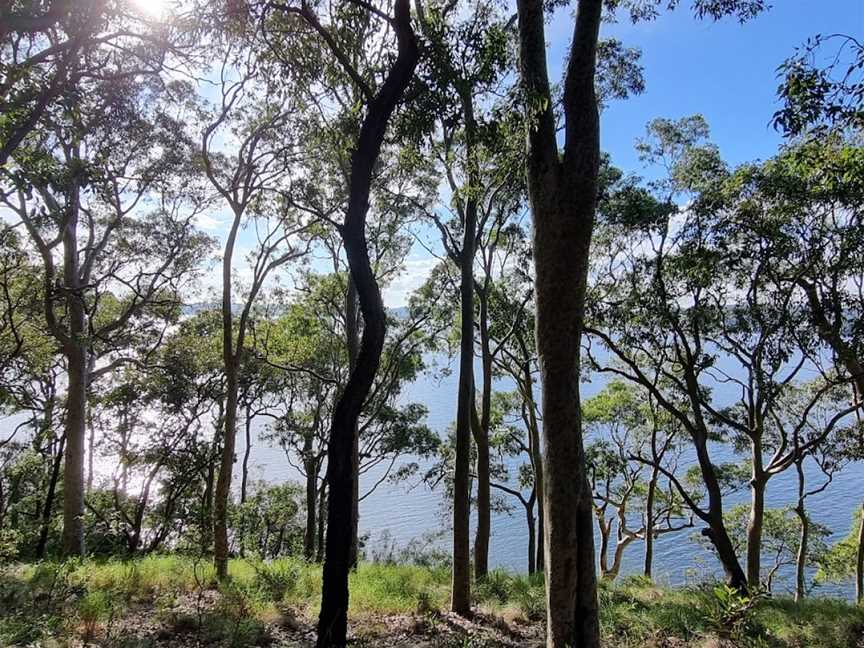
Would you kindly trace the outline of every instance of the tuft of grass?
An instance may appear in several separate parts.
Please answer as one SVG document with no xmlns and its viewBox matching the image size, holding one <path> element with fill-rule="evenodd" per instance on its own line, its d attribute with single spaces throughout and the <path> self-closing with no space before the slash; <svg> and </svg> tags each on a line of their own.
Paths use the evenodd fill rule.
<svg viewBox="0 0 864 648">
<path fill-rule="evenodd" d="M 448 600 L 450 581 L 448 569 L 431 568 L 414 565 L 399 565 L 375 563 L 364 563 L 350 576 L 349 583 L 351 593 L 349 614 L 380 613 L 410 613 L 422 608 L 443 608 Z"/>
</svg>

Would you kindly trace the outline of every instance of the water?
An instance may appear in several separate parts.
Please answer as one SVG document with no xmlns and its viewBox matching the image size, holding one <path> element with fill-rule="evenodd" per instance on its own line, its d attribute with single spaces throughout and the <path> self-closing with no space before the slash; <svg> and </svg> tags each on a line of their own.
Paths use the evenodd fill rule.
<svg viewBox="0 0 864 648">
<path fill-rule="evenodd" d="M 433 490 L 416 480 L 400 484 L 382 483 L 360 506 L 360 533 L 369 535 L 369 545 L 374 547 L 388 537 L 400 547 L 416 539 L 431 538 L 430 545 L 447 550 L 449 546 L 451 522 L 442 487 Z M 719 565 L 711 553 L 691 537 L 701 528 L 697 521 L 696 528 L 662 536 L 655 541 L 654 576 L 658 582 L 675 585 L 721 576 Z M 863 497 L 864 465 L 857 463 L 840 472 L 826 491 L 808 498 L 807 503 L 812 519 L 832 529 L 831 543 L 843 537 L 850 531 L 853 510 L 860 505 Z M 513 498 L 513 513 L 493 513 L 490 549 L 490 566 L 523 573 L 527 570 L 527 527 L 522 506 Z M 443 436 L 455 417 L 458 375 L 454 372 L 447 376 L 424 375 L 405 389 L 402 398 L 404 402 L 421 402 L 428 408 L 427 425 Z M 252 477 L 270 482 L 299 480 L 299 474 L 289 465 L 282 448 L 267 446 L 258 440 L 251 453 Z M 771 479 L 766 496 L 766 506 L 780 508 L 794 503 L 798 487 L 793 468 Z M 641 573 L 644 545 L 636 540 L 625 550 L 622 575 Z M 823 596 L 835 596 L 851 599 L 854 595 L 851 583 L 821 586 L 813 594 Z M 793 571 L 782 569 L 774 591 L 788 591 L 793 585 Z M 714 448 L 712 458 L 716 464 L 733 459 L 728 447 Z M 597 393 L 605 382 L 596 380 L 582 385 L 583 398 Z M 365 474 L 361 480 L 361 494 L 377 480 L 378 474 Z M 727 507 L 750 499 L 747 491 L 729 496 Z M 238 435 L 238 456 L 242 456 L 243 435 Z M 513 386 L 503 382 L 496 385 L 497 389 L 509 390 Z M 681 467 L 682 473 L 688 466 L 685 462 Z M 762 561 L 772 560 L 767 554 Z"/>
</svg>

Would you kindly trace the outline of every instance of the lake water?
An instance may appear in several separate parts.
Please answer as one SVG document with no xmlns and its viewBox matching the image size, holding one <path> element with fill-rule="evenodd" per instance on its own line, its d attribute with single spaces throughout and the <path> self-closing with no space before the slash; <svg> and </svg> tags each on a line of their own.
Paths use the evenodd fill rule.
<svg viewBox="0 0 864 648">
<path fill-rule="evenodd" d="M 382 483 L 373 494 L 360 503 L 360 533 L 369 535 L 369 547 L 380 546 L 386 537 L 400 547 L 416 539 L 423 539 L 438 548 L 449 550 L 451 521 L 449 512 L 443 502 L 444 492 L 442 486 L 434 490 L 415 481 L 405 484 Z M 676 585 L 722 575 L 712 554 L 693 539 L 694 531 L 687 529 L 681 532 L 662 536 L 655 542 L 654 575 L 658 582 Z M 825 492 L 808 498 L 808 507 L 813 520 L 829 527 L 834 532 L 831 541 L 843 538 L 852 525 L 852 511 L 864 500 L 864 466 L 854 463 L 839 474 Z M 514 500 L 515 507 L 511 513 L 493 513 L 490 552 L 490 566 L 520 572 L 527 571 L 527 529 L 522 506 Z M 457 377 L 455 370 L 451 375 L 425 375 L 404 390 L 402 401 L 423 403 L 428 409 L 427 424 L 442 436 L 455 417 Z M 298 474 L 289 464 L 281 448 L 268 446 L 260 441 L 253 446 L 251 477 L 272 482 L 298 479 Z M 794 503 L 797 486 L 794 470 L 788 470 L 769 481 L 766 499 L 768 507 L 783 507 Z M 626 549 L 622 574 L 641 573 L 644 545 L 637 540 Z M 851 583 L 823 586 L 814 591 L 815 595 L 851 598 L 854 594 Z M 783 571 L 775 590 L 786 590 L 793 585 L 793 572 L 788 569 Z M 582 386 L 583 398 L 590 397 L 602 388 L 604 382 L 595 380 Z M 727 447 L 714 450 L 713 459 L 717 463 L 733 460 Z M 734 503 L 750 501 L 746 491 L 729 497 L 727 507 Z M 361 481 L 361 492 L 377 480 L 376 474 L 366 474 Z M 238 456 L 242 456 L 243 434 L 238 434 Z M 512 386 L 500 382 L 496 388 L 508 390 Z"/>
</svg>

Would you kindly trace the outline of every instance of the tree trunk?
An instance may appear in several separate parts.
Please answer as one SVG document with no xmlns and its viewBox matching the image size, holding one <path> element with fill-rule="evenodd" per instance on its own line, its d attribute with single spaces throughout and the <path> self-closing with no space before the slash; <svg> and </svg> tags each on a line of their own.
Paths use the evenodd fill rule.
<svg viewBox="0 0 864 648">
<path fill-rule="evenodd" d="M 534 506 L 536 497 L 532 496 L 525 507 L 526 511 L 526 519 L 528 531 L 528 554 L 527 559 L 529 576 L 537 572 L 536 559 L 536 520 L 534 512 Z"/>
<path fill-rule="evenodd" d="M 348 204 L 341 233 L 350 271 L 356 288 L 364 326 L 356 365 L 335 406 L 329 440 L 327 474 L 328 500 L 325 560 L 322 575 L 322 598 L 317 630 L 317 648 L 343 648 L 347 643 L 348 578 L 351 566 L 351 542 L 353 523 L 354 482 L 359 478 L 354 472 L 353 449 L 357 422 L 378 368 L 385 337 L 386 316 L 377 282 L 369 260 L 365 231 L 373 169 L 378 158 L 389 119 L 413 76 L 420 55 L 411 24 L 409 0 L 396 0 L 394 26 L 398 44 L 398 54 L 384 83 L 368 103 L 351 161 Z"/>
<path fill-rule="evenodd" d="M 860 605 L 864 600 L 864 505 L 862 505 L 861 518 L 859 528 L 858 544 L 856 560 L 856 600 Z"/>
<path fill-rule="evenodd" d="M 249 462 L 251 451 L 251 424 L 252 420 L 251 407 L 247 402 L 245 409 L 245 443 L 244 454 L 242 464 L 242 471 L 240 497 L 240 504 L 246 503 L 247 498 L 248 479 L 249 469 Z"/>
<path fill-rule="evenodd" d="M 317 522 L 318 491 L 317 478 L 317 472 L 314 461 L 309 459 L 305 459 L 306 483 L 306 522 L 304 536 L 304 557 L 310 561 L 315 557 Z M 309 446 L 308 452 L 311 453 L 311 435 L 307 435 L 307 439 L 304 442 L 304 455 L 307 451 L 306 446 Z"/>
<path fill-rule="evenodd" d="M 69 326 L 69 336 L 63 347 L 67 362 L 66 443 L 63 479 L 64 507 L 63 552 L 65 556 L 84 556 L 85 550 L 83 521 L 84 511 L 86 418 L 89 362 L 86 343 L 87 333 L 83 288 L 80 282 L 79 252 L 77 231 L 79 211 L 79 196 L 76 188 L 72 194 L 69 217 L 62 232 L 64 256 L 63 277 Z"/>
<path fill-rule="evenodd" d="M 489 442 L 489 433 L 491 417 L 492 367 L 492 355 L 490 345 L 488 322 L 488 296 L 482 291 L 479 295 L 480 309 L 480 332 L 482 367 L 482 391 L 481 412 L 479 420 L 474 427 L 474 438 L 477 450 L 477 494 L 476 498 L 477 516 L 477 527 L 475 532 L 474 555 L 475 578 L 479 581 L 488 574 L 488 563 L 491 529 L 490 457 Z"/>
<path fill-rule="evenodd" d="M 646 500 L 645 527 L 645 545 L 643 571 L 644 577 L 652 578 L 654 541 L 654 507 L 656 488 L 659 475 L 659 471 L 655 465 L 652 470 L 648 485 Z"/>
<path fill-rule="evenodd" d="M 229 543 L 228 534 L 227 512 L 235 454 L 238 401 L 238 380 L 236 363 L 232 361 L 225 364 L 226 383 L 225 406 L 223 424 L 223 439 L 221 460 L 214 493 L 214 561 L 217 577 L 221 580 L 227 578 L 228 572 Z M 229 329 L 227 334 L 233 336 L 233 332 Z"/>
<path fill-rule="evenodd" d="M 360 345 L 357 306 L 357 290 L 353 279 L 349 273 L 346 297 L 346 307 L 345 311 L 346 323 L 346 342 L 350 373 L 356 366 Z M 350 561 L 352 569 L 356 569 L 359 556 L 359 471 L 360 467 L 359 446 L 359 425 L 356 421 L 353 432 L 352 455 L 353 473 L 358 476 L 354 481 L 352 499 L 352 529 L 351 536 Z"/>
<path fill-rule="evenodd" d="M 803 501 L 800 501 L 794 510 L 799 519 L 800 527 L 799 544 L 796 556 L 795 571 L 796 569 L 796 578 L 795 601 L 798 602 L 802 601 L 806 593 L 805 588 L 805 573 L 809 534 L 809 521 L 804 508 Z"/>
<path fill-rule="evenodd" d="M 477 221 L 477 198 L 469 198 L 465 204 L 460 266 L 460 361 L 455 438 L 453 529 L 453 558 L 451 600 L 451 611 L 464 616 L 470 613 L 470 458 L 472 409 L 474 405 L 474 282 L 473 269 Z M 473 108 L 470 97 L 461 99 L 466 123 L 466 144 L 468 151 L 473 151 L 474 137 Z M 473 176 L 475 163 L 468 153 L 469 176 Z"/>
<path fill-rule="evenodd" d="M 317 535 L 315 550 L 315 563 L 321 563 L 324 561 L 326 524 L 327 518 L 327 484 L 325 480 L 318 491 Z"/>
<path fill-rule="evenodd" d="M 526 402 L 528 435 L 532 469 L 534 477 L 534 485 L 538 504 L 537 525 L 537 549 L 535 566 L 538 571 L 542 571 L 544 567 L 544 482 L 539 423 L 536 414 L 531 368 L 528 349 L 520 336 L 519 343 L 525 360 L 522 367 L 523 381 L 523 397 Z"/>
<path fill-rule="evenodd" d="M 545 566 L 547 609 L 547 647 L 552 648 L 598 648 L 600 639 L 593 529 L 593 500 L 587 476 L 582 435 L 579 387 L 581 341 L 590 244 L 598 193 L 599 147 L 599 114 L 594 86 L 596 73 L 596 52 L 603 0 L 582 0 L 577 4 L 575 25 L 564 88 L 565 144 L 563 159 L 559 154 L 546 61 L 543 1 L 517 0 L 520 43 L 519 64 L 523 89 L 530 100 L 527 166 L 528 194 L 533 215 L 537 346 L 542 384 Z"/>
<path fill-rule="evenodd" d="M 59 481 L 61 464 L 64 456 L 65 434 L 60 437 L 56 454 L 52 463 L 52 468 L 44 504 L 42 511 L 42 518 L 40 528 L 40 532 L 35 555 L 38 560 L 44 559 L 45 557 L 54 501 L 56 492 L 56 487 Z"/>
<path fill-rule="evenodd" d="M 761 583 L 761 548 L 765 503 L 765 487 L 766 483 L 761 468 L 761 453 L 754 452 L 754 471 L 751 480 L 751 507 L 747 530 L 747 576 L 748 586 L 753 589 L 758 589 Z"/>
</svg>

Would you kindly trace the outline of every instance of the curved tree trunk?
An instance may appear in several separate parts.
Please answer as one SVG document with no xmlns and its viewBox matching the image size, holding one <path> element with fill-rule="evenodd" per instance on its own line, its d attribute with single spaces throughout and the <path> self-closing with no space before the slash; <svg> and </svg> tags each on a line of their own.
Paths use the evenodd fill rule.
<svg viewBox="0 0 864 648">
<path fill-rule="evenodd" d="M 364 324 L 356 366 L 335 406 L 329 440 L 327 473 L 328 499 L 325 559 L 322 576 L 322 597 L 317 632 L 317 648 L 343 648 L 347 643 L 348 578 L 351 566 L 354 488 L 357 477 L 354 470 L 353 449 L 357 422 L 378 368 L 385 337 L 386 316 L 377 282 L 369 260 L 365 231 L 373 168 L 378 158 L 389 119 L 412 77 L 419 57 L 419 51 L 411 24 L 409 0 L 396 0 L 394 26 L 398 42 L 398 55 L 377 94 L 369 100 L 351 161 L 348 205 L 341 233 L 350 270 L 356 289 Z"/>
</svg>

